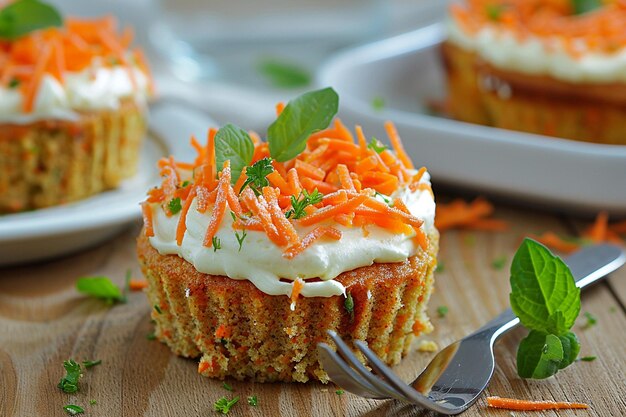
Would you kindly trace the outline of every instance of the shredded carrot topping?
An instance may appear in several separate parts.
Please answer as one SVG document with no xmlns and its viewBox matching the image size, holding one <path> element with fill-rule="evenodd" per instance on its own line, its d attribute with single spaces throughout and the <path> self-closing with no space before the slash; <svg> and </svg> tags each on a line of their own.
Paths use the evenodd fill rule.
<svg viewBox="0 0 626 417">
<path fill-rule="evenodd" d="M 609 54 L 619 52 L 626 44 L 626 5 L 623 0 L 612 0 L 604 1 L 601 7 L 588 13 L 575 15 L 571 1 L 555 0 L 467 0 L 460 4 L 451 5 L 450 11 L 456 22 L 468 33 L 473 34 L 486 27 L 494 27 L 509 32 L 522 41 L 531 35 L 541 40 L 547 48 L 553 48 L 555 41 L 563 44 L 565 51 L 576 58 L 586 51 L 592 51 Z"/>
<path fill-rule="evenodd" d="M 292 160 L 282 162 L 272 161 L 273 171 L 266 176 L 268 186 L 253 189 L 247 182 L 249 166 L 243 169 L 238 179 L 231 178 L 230 161 L 226 161 L 223 167 L 216 167 L 215 129 L 210 129 L 205 146 L 192 137 L 191 144 L 197 155 L 193 163 L 175 161 L 172 157 L 161 159 L 158 164 L 162 178 L 162 185 L 149 191 L 147 201 L 142 204 L 147 234 L 153 236 L 151 204 L 160 204 L 167 216 L 179 215 L 176 231 L 176 243 L 180 246 L 187 230 L 186 218 L 195 200 L 195 210 L 210 216 L 203 243 L 208 248 L 221 245 L 217 239 L 217 232 L 225 218 L 233 217 L 232 227 L 234 231 L 243 230 L 262 232 L 276 245 L 282 248 L 284 258 L 293 259 L 319 239 L 339 240 L 343 234 L 334 225 L 362 228 L 364 234 L 368 233 L 366 226 L 372 224 L 394 233 L 403 233 L 413 239 L 420 248 L 427 249 L 428 240 L 422 228 L 423 221 L 413 215 L 400 198 L 386 198 L 387 204 L 376 197 L 377 193 L 391 197 L 400 187 L 431 192 L 429 181 L 425 180 L 426 168 L 415 170 L 402 145 L 397 131 L 391 123 L 385 124 L 395 151 L 384 150 L 380 153 L 368 146 L 362 129 L 358 126 L 356 137 L 337 118 L 330 128 L 310 135 L 304 151 Z M 258 138 L 254 140 L 252 163 L 269 156 L 268 144 Z M 180 198 L 180 208 L 172 212 L 172 200 Z M 319 199 L 311 203 L 305 201 L 315 194 Z M 301 237 L 298 233 L 298 227 L 308 229 Z M 303 206 L 295 212 L 296 205 L 303 202 Z M 283 105 L 278 105 L 277 112 L 283 111 Z"/>
<path fill-rule="evenodd" d="M 129 49 L 134 34 L 128 29 L 119 33 L 116 20 L 111 16 L 91 20 L 72 18 L 66 18 L 63 27 L 54 27 L 33 31 L 14 40 L 0 40 L 0 88 L 18 88 L 23 98 L 23 112 L 32 112 L 36 96 L 44 76 L 49 75 L 64 85 L 66 73 L 79 72 L 91 66 L 106 67 L 120 66 L 127 71 L 132 83 L 136 83 L 134 68 L 141 70 L 148 78 L 149 90 L 153 91 L 153 82 L 143 54 L 139 49 Z"/>
<path fill-rule="evenodd" d="M 492 396 L 487 398 L 487 403 L 489 407 L 523 411 L 525 411 L 559 409 L 586 409 L 590 407 L 585 403 L 568 402 L 538 401 L 522 400 Z"/>
</svg>

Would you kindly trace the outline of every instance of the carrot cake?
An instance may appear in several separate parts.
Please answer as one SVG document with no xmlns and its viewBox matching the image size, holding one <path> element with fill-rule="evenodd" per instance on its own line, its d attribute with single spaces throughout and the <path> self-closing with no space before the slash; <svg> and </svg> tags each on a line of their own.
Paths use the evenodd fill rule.
<svg viewBox="0 0 626 417">
<path fill-rule="evenodd" d="M 448 37 L 442 47 L 449 88 L 449 109 L 452 117 L 468 122 L 584 141 L 612 144 L 626 144 L 626 7 L 624 1 L 520 0 L 466 0 L 461 3 L 452 5 L 447 27 Z"/>
<path fill-rule="evenodd" d="M 307 93 L 278 108 L 278 118 L 269 128 L 266 141 L 233 125 L 209 130 L 206 146 L 191 138 L 198 158 L 187 163 L 165 158 L 159 162 L 163 183 L 150 191 L 143 205 L 144 227 L 138 239 L 138 257 L 149 284 L 148 295 L 158 339 L 167 344 L 177 355 L 200 358 L 198 370 L 202 375 L 219 378 L 230 377 L 260 381 L 329 381 L 318 360 L 316 346 L 323 341 L 332 344 L 326 332 L 331 329 L 347 340 L 364 340 L 387 364 L 397 364 L 410 348 L 413 338 L 433 329 L 425 311 L 432 288 L 439 234 L 434 226 L 435 204 L 426 168 L 415 169 L 391 123 L 385 124 L 394 151 L 373 138 L 367 141 L 361 128 L 356 126 L 356 138 L 335 116 L 338 99 L 331 88 Z"/>
<path fill-rule="evenodd" d="M 23 25 L 38 12 L 26 15 L 30 7 L 44 7 L 46 11 L 41 16 L 52 16 L 47 24 L 35 21 L 30 31 L 20 32 L 17 26 L 14 32 L 0 31 L 0 173 L 0 214 L 47 207 L 77 200 L 114 187 L 135 173 L 141 144 L 146 128 L 146 103 L 151 91 L 149 71 L 141 51 L 131 47 L 133 32 L 128 28 L 120 32 L 113 17 L 90 20 L 71 18 L 62 19 L 50 6 L 37 2 L 18 0 L 0 10 L 1 14 L 10 14 Z"/>
</svg>

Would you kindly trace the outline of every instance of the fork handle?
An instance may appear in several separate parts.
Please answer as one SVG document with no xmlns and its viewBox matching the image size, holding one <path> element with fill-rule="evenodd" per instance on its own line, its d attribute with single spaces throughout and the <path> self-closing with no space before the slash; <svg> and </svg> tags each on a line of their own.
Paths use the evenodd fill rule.
<svg viewBox="0 0 626 417">
<path fill-rule="evenodd" d="M 580 250 L 564 260 L 570 269 L 576 282 L 576 286 L 581 289 L 603 278 L 623 265 L 626 261 L 626 256 L 619 246 L 608 244 L 602 244 L 587 247 Z M 508 308 L 495 318 L 467 337 L 475 336 L 479 334 L 490 336 L 492 344 L 505 333 L 519 324 L 520 320 L 515 315 L 512 310 Z"/>
</svg>

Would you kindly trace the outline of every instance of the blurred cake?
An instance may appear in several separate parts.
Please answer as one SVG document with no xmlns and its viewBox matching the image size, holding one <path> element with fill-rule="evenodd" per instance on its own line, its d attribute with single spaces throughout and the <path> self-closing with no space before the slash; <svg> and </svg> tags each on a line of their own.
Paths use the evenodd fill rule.
<svg viewBox="0 0 626 417">
<path fill-rule="evenodd" d="M 144 228 L 138 239 L 138 257 L 149 283 L 148 294 L 158 339 L 167 344 L 177 355 L 200 358 L 198 370 L 204 376 L 268 381 L 329 381 L 318 361 L 316 345 L 323 341 L 332 344 L 326 332 L 331 329 L 347 340 L 364 340 L 387 364 L 396 364 L 409 351 L 413 337 L 432 330 L 425 308 L 432 289 L 439 235 L 434 226 L 435 205 L 426 168 L 416 170 L 402 148 L 393 125 L 387 124 L 395 153 L 373 139 L 368 144 L 357 126 L 358 142 L 338 119 L 332 126 L 309 136 L 304 151 L 283 163 L 269 158 L 272 145 L 254 138 L 254 155 L 240 175 L 229 160 L 216 164 L 215 149 L 222 148 L 220 134 L 211 129 L 206 147 L 192 141 L 199 155 L 194 162 L 179 162 L 168 158 L 159 162 L 164 183 L 151 191 L 144 205 Z"/>
<path fill-rule="evenodd" d="M 621 1 L 581 2 L 561 0 L 466 0 L 451 6 L 447 27 L 448 36 L 442 47 L 449 88 L 448 111 L 458 120 L 503 128 L 597 143 L 626 144 L 626 30 L 626 5 Z"/>
<path fill-rule="evenodd" d="M 114 17 L 106 17 L 94 20 L 64 19 L 61 26 L 41 28 L 10 39 L 0 38 L 0 173 L 0 213 L 14 212 L 51 206 L 77 200 L 118 186 L 121 181 L 135 174 L 141 144 L 146 128 L 146 102 L 152 89 L 149 72 L 140 50 L 131 48 L 133 35 L 129 27 L 119 33 Z"/>
</svg>

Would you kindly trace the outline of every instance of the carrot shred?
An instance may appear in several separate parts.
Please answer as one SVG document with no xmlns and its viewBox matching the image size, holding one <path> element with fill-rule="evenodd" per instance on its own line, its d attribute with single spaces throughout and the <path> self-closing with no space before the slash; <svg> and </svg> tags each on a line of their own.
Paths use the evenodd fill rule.
<svg viewBox="0 0 626 417">
<path fill-rule="evenodd" d="M 184 233 L 186 232 L 186 222 L 187 214 L 189 210 L 193 200 L 195 198 L 197 191 L 197 187 L 193 187 L 190 193 L 187 197 L 181 211 L 176 230 L 176 242 L 178 246 L 180 246 L 184 237 Z"/>
<path fill-rule="evenodd" d="M 129 281 L 129 289 L 132 291 L 140 291 L 148 287 L 148 283 L 146 280 L 142 280 L 132 279 L 130 280 Z"/>
<path fill-rule="evenodd" d="M 607 241 L 608 223 L 608 214 L 605 210 L 598 213 L 593 225 L 582 235 L 588 238 L 593 242 L 598 243 Z"/>
<path fill-rule="evenodd" d="M 461 199 L 457 199 L 447 204 L 439 203 L 436 208 L 435 225 L 441 231 L 458 228 L 470 228 L 474 227 L 478 229 L 493 230 L 504 230 L 507 226 L 506 222 L 502 221 L 494 222 L 483 221 L 493 213 L 493 206 L 486 200 L 480 197 L 469 203 L 467 203 Z"/>
<path fill-rule="evenodd" d="M 525 411 L 559 409 L 589 409 L 588 405 L 584 403 L 570 402 L 540 401 L 520 400 L 521 399 L 504 398 L 492 396 L 487 398 L 487 403 L 489 407 L 523 411 Z"/>
<path fill-rule="evenodd" d="M 572 253 L 580 248 L 580 244 L 574 242 L 570 242 L 563 239 L 557 235 L 553 232 L 548 231 L 540 235 L 531 235 L 530 237 L 549 248 L 566 254 Z"/>
<path fill-rule="evenodd" d="M 396 127 L 389 121 L 385 123 L 385 127 L 387 134 L 398 157 L 406 169 L 414 169 L 413 163 L 406 153 L 399 136 Z"/>
<path fill-rule="evenodd" d="M 151 237 L 155 236 L 153 226 L 152 210 L 148 202 L 141 203 L 144 226 L 145 234 L 147 237 Z"/>
<path fill-rule="evenodd" d="M 346 165 L 342 164 L 337 164 L 336 171 L 340 181 L 341 187 L 346 190 L 356 192 L 356 190 L 348 169 Z"/>
<path fill-rule="evenodd" d="M 216 330 L 215 333 L 215 337 L 218 339 L 229 339 L 232 334 L 232 329 L 231 327 L 224 324 L 220 324 Z"/>
<path fill-rule="evenodd" d="M 214 206 L 213 211 L 203 242 L 203 246 L 211 248 L 213 244 L 213 239 L 225 214 L 227 203 L 228 188 L 230 185 L 231 176 L 230 165 L 230 160 L 225 160 L 221 177 L 218 184 L 216 200 Z"/>
<path fill-rule="evenodd" d="M 291 300 L 291 310 L 294 310 L 296 302 L 299 296 L 301 291 L 304 287 L 304 282 L 301 278 L 297 278 L 293 281 L 292 286 L 292 290 L 290 298 Z"/>
<path fill-rule="evenodd" d="M 317 240 L 323 236 L 326 236 L 334 240 L 338 240 L 341 239 L 342 233 L 336 229 L 332 227 L 323 226 L 319 226 L 308 233 L 304 236 L 298 244 L 291 246 L 283 253 L 283 257 L 289 259 L 293 258 L 304 251 L 308 247 Z"/>
<path fill-rule="evenodd" d="M 299 223 L 304 226 L 308 226 L 333 217 L 336 215 L 353 211 L 364 202 L 368 199 L 368 196 L 362 194 L 349 199 L 345 202 L 334 206 L 327 206 L 312 213 L 300 219 Z"/>
</svg>

